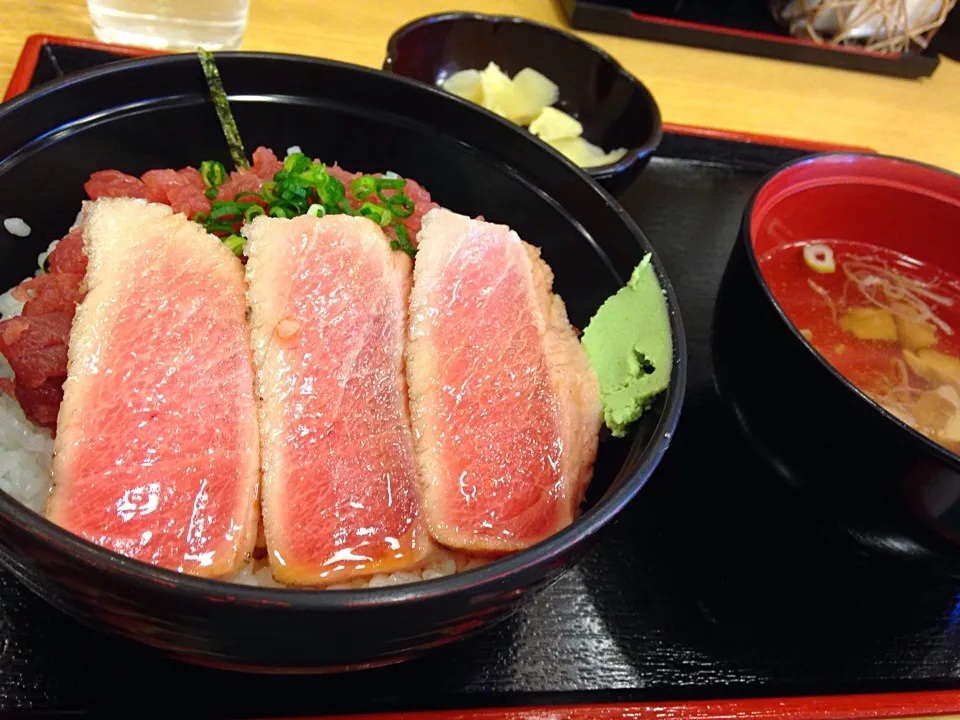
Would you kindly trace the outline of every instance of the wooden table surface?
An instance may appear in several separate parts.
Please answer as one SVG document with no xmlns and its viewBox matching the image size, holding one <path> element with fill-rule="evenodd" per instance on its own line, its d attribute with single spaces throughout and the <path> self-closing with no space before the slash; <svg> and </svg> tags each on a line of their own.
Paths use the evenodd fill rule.
<svg viewBox="0 0 960 720">
<path fill-rule="evenodd" d="M 664 121 L 868 146 L 879 151 L 921 160 L 960 172 L 960 63 L 945 58 L 931 79 L 906 80 L 597 34 L 577 33 L 607 50 L 648 85 L 660 105 Z M 418 16 L 453 9 L 471 9 L 519 15 L 561 25 L 565 22 L 556 0 L 494 0 L 450 2 L 439 0 L 388 0 L 366 3 L 325 0 L 251 0 L 249 23 L 241 49 L 303 53 L 379 67 L 384 57 L 386 40 L 396 27 Z M 4 0 L 0 10 L 0 89 L 6 86 L 25 38 L 34 32 L 93 37 L 85 0 Z"/>
<path fill-rule="evenodd" d="M 607 50 L 648 85 L 658 100 L 665 121 L 867 146 L 877 150 L 929 162 L 960 172 L 960 64 L 945 58 L 931 79 L 905 80 L 589 33 L 577 33 Z M 396 27 L 416 17 L 440 11 L 469 9 L 519 15 L 562 26 L 565 21 L 555 0 L 492 0 L 452 3 L 439 0 L 395 0 L 361 3 L 326 0 L 251 0 L 250 18 L 242 49 L 304 53 L 376 67 L 382 64 L 386 40 Z M 25 39 L 35 32 L 93 38 L 85 0 L 5 0 L 0 7 L 0 90 L 7 85 Z"/>
</svg>

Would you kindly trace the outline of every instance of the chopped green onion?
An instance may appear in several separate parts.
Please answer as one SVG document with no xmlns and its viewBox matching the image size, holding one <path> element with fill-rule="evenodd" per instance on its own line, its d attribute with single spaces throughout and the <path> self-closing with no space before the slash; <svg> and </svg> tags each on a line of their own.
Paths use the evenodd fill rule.
<svg viewBox="0 0 960 720">
<path fill-rule="evenodd" d="M 222 222 L 210 221 L 205 225 L 205 229 L 210 233 L 215 234 L 220 233 L 225 235 L 230 234 L 235 232 L 236 221 L 226 222 Z"/>
<path fill-rule="evenodd" d="M 206 186 L 205 195 L 208 199 L 213 200 L 217 197 L 219 185 L 222 185 L 226 178 L 226 170 L 222 163 L 214 160 L 202 161 L 199 171 L 203 179 Z"/>
<path fill-rule="evenodd" d="M 287 172 L 293 174 L 299 174 L 307 170 L 312 163 L 311 159 L 301 152 L 289 154 L 283 161 L 283 169 Z"/>
<path fill-rule="evenodd" d="M 226 171 L 224 165 L 218 161 L 212 160 L 202 161 L 200 168 L 200 173 L 206 185 L 210 188 L 217 187 L 225 182 L 226 176 Z"/>
<path fill-rule="evenodd" d="M 223 244 L 236 255 L 241 256 L 245 240 L 241 235 L 236 234 L 232 234 L 222 239 Z"/>
<path fill-rule="evenodd" d="M 238 213 L 234 203 L 228 203 L 228 201 L 223 201 L 224 205 L 218 205 L 216 202 L 211 205 L 210 219 L 215 220 L 222 220 L 226 218 L 236 216 Z"/>
<path fill-rule="evenodd" d="M 279 205 L 273 205 L 270 209 L 268 214 L 272 217 L 285 218 L 290 218 L 295 217 L 296 214 L 294 212 L 290 212 L 286 207 Z"/>
<path fill-rule="evenodd" d="M 415 207 L 413 201 L 407 195 L 400 193 L 391 196 L 386 199 L 386 205 L 394 216 L 402 218 L 410 216 L 413 212 Z"/>
<path fill-rule="evenodd" d="M 386 201 L 386 198 L 383 193 L 384 190 L 391 190 L 402 191 L 406 181 L 401 178 L 378 178 L 376 191 L 378 196 L 381 200 Z"/>
<path fill-rule="evenodd" d="M 330 203 L 337 204 L 341 201 L 346 199 L 346 194 L 344 186 L 342 182 L 324 172 L 324 181 L 322 187 L 318 184 L 318 191 L 320 191 L 322 197 L 326 200 L 325 204 Z"/>
<path fill-rule="evenodd" d="M 811 243 L 804 245 L 802 252 L 804 261 L 809 268 L 819 273 L 832 273 L 836 270 L 836 265 L 832 248 L 822 243 Z"/>
<path fill-rule="evenodd" d="M 377 191 L 377 178 L 370 175 L 363 175 L 351 180 L 350 187 L 351 192 L 356 199 L 365 200 L 371 194 Z"/>
<path fill-rule="evenodd" d="M 240 218 L 248 208 L 258 204 L 251 202 L 245 202 L 225 201 L 217 200 L 212 203 L 209 215 L 210 220 L 224 220 L 232 218 Z"/>
<path fill-rule="evenodd" d="M 407 228 L 403 225 L 398 223 L 394 226 L 396 232 L 398 244 L 400 249 L 412 258 L 415 257 L 417 250 L 412 244 L 407 233 Z M 393 247 L 392 242 L 390 247 Z"/>
<path fill-rule="evenodd" d="M 249 167 L 238 128 L 227 98 L 218 69 L 212 54 L 203 48 L 198 48 L 198 55 L 209 90 L 210 96 L 218 116 L 235 167 L 239 169 Z"/>
<path fill-rule="evenodd" d="M 266 181 L 261 186 L 261 197 L 269 203 L 274 202 L 277 198 L 276 192 L 277 184 L 275 181 Z"/>
<path fill-rule="evenodd" d="M 392 217 L 390 210 L 382 206 L 368 202 L 364 202 L 358 210 L 358 214 L 371 220 L 384 227 L 390 224 Z"/>
<path fill-rule="evenodd" d="M 370 219 L 385 228 L 394 227 L 389 244 L 392 249 L 402 251 L 413 257 L 416 252 L 405 226 L 397 222 L 415 211 L 415 202 L 403 192 L 406 181 L 398 177 L 376 177 L 372 175 L 360 175 L 350 180 L 349 187 L 326 171 L 326 166 L 301 152 L 292 152 L 284 158 L 282 168 L 260 186 L 260 192 L 244 191 L 236 194 L 232 200 L 218 200 L 219 189 L 227 179 L 227 171 L 223 164 L 213 160 L 202 162 L 200 170 L 207 188 L 205 194 L 211 200 L 209 213 L 197 212 L 193 219 L 219 238 L 238 255 L 242 254 L 243 238 L 238 234 L 239 227 L 261 215 L 279 218 L 292 218 L 304 215 L 323 217 L 329 214 L 358 215 Z M 225 99 L 222 88 L 208 78 L 215 103 Z M 231 143 L 229 122 L 221 115 L 225 135 Z M 361 201 L 356 209 L 351 203 L 351 198 Z"/>
</svg>

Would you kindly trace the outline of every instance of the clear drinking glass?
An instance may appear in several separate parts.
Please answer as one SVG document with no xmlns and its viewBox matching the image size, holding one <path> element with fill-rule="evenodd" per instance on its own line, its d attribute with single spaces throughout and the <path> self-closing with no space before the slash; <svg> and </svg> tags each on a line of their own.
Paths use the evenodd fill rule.
<svg viewBox="0 0 960 720">
<path fill-rule="evenodd" d="M 194 49 L 198 46 L 211 50 L 234 49 L 239 46 L 247 22 L 248 0 L 87 0 L 95 35 L 101 41 L 167 50 Z"/>
</svg>

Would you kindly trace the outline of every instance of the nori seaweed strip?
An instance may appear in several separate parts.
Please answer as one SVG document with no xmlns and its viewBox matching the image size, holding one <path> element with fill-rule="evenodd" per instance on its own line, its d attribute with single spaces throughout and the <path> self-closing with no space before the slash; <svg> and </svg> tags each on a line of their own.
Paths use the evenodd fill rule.
<svg viewBox="0 0 960 720">
<path fill-rule="evenodd" d="M 234 164 L 237 169 L 248 168 L 249 164 L 246 159 L 243 144 L 224 89 L 220 75 L 212 54 L 203 48 L 198 48 L 197 52 L 202 66 L 211 97 L 221 125 Z"/>
</svg>

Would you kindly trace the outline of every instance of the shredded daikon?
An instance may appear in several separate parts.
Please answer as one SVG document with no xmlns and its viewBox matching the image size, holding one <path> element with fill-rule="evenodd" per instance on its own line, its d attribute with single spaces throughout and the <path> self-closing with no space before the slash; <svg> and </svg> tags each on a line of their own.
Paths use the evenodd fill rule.
<svg viewBox="0 0 960 720">
<path fill-rule="evenodd" d="M 861 258 L 849 260 L 840 259 L 839 265 L 842 271 L 864 299 L 868 302 L 906 320 L 926 322 L 932 323 L 947 335 L 952 335 L 954 331 L 949 324 L 937 315 L 930 303 L 935 303 L 949 307 L 954 305 L 954 300 L 931 289 L 930 284 L 889 268 L 882 264 Z"/>
<path fill-rule="evenodd" d="M 819 285 L 811 279 L 808 279 L 808 284 L 824 301 L 831 313 L 834 323 L 838 323 L 838 315 L 836 307 L 829 293 L 826 289 Z"/>
</svg>

